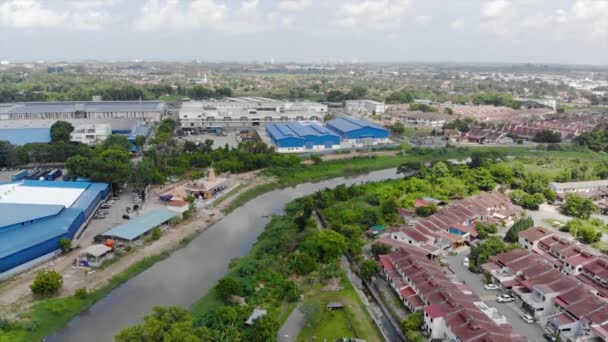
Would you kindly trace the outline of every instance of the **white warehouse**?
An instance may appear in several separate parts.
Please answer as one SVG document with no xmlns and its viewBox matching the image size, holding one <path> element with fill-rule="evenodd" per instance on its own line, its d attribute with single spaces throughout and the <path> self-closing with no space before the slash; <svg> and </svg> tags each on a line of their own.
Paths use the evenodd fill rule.
<svg viewBox="0 0 608 342">
<path fill-rule="evenodd" d="M 287 102 L 261 97 L 244 97 L 232 98 L 217 100 L 200 101 L 194 102 L 184 102 L 179 113 L 180 126 L 185 130 L 195 130 L 210 127 L 240 127 L 263 126 L 271 123 L 305 121 L 322 121 L 327 112 L 327 106 L 322 104 L 308 101 Z"/>
<path fill-rule="evenodd" d="M 385 111 L 385 103 L 372 100 L 345 100 L 345 108 L 348 113 L 358 115 L 363 115 L 367 114 L 376 115 L 382 115 Z"/>
</svg>

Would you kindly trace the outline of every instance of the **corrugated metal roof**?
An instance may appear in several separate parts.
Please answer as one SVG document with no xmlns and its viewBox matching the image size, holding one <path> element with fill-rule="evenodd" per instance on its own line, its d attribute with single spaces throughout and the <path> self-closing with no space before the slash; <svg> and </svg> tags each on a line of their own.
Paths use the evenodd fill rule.
<svg viewBox="0 0 608 342">
<path fill-rule="evenodd" d="M 144 213 L 129 221 L 113 228 L 100 235 L 110 237 L 114 237 L 130 241 L 134 240 L 144 234 L 156 227 L 168 221 L 179 214 L 175 212 L 165 208 Z"/>
<path fill-rule="evenodd" d="M 59 205 L 38 205 L 24 204 L 0 203 L 0 228 L 5 227 L 46 217 L 58 214 L 65 206 Z"/>
<path fill-rule="evenodd" d="M 304 124 L 300 123 L 274 123 L 267 126 L 268 131 L 272 134 L 275 139 L 281 139 L 289 137 L 295 137 L 295 138 L 311 136 L 319 137 L 326 136 L 333 136 L 337 137 L 339 136 L 327 128 L 319 124 L 311 123 Z"/>
<path fill-rule="evenodd" d="M 95 112 L 135 112 L 146 111 L 150 112 L 157 111 L 162 111 L 165 105 L 164 102 L 156 101 L 114 101 L 96 102 L 84 101 L 82 102 L 30 102 L 16 103 L 3 106 L 3 113 L 14 113 L 18 114 L 23 113 L 71 113 L 76 111 Z"/>
<path fill-rule="evenodd" d="M 4 140 L 8 141 L 12 144 L 17 145 L 23 145 L 27 143 L 47 143 L 51 141 L 50 132 L 50 128 L 8 128 L 6 129 L 0 129 L 0 140 Z"/>
<path fill-rule="evenodd" d="M 377 129 L 386 130 L 386 129 L 370 122 L 349 117 L 341 117 L 328 121 L 328 125 L 329 125 L 343 132 L 348 132 L 352 131 L 366 127 L 376 128 Z"/>
</svg>

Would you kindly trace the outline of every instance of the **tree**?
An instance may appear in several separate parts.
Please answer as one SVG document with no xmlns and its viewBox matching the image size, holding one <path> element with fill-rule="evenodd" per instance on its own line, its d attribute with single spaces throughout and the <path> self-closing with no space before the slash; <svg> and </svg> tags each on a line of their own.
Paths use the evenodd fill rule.
<svg viewBox="0 0 608 342">
<path fill-rule="evenodd" d="M 120 184 L 125 182 L 131 175 L 131 166 L 129 158 L 129 152 L 115 148 L 110 148 L 110 149 L 102 152 L 96 157 L 91 160 L 91 178 L 95 181 L 99 181 L 114 184 Z"/>
<path fill-rule="evenodd" d="M 162 235 L 162 232 L 160 228 L 159 227 L 155 227 L 152 231 L 151 235 L 151 239 L 154 241 L 156 241 L 160 239 Z"/>
<path fill-rule="evenodd" d="M 50 128 L 51 142 L 55 143 L 56 142 L 61 142 L 70 143 L 70 133 L 74 131 L 74 128 L 72 124 L 68 122 L 59 120 L 55 122 Z"/>
<path fill-rule="evenodd" d="M 379 265 L 375 260 L 371 259 L 366 259 L 361 263 L 360 268 L 360 273 L 362 278 L 369 280 L 374 276 L 380 271 L 380 267 Z"/>
<path fill-rule="evenodd" d="M 352 87 L 350 92 L 346 95 L 347 99 L 354 99 L 352 100 L 360 99 L 364 98 L 367 94 L 367 90 L 365 87 L 361 86 L 355 86 L 353 87 Z"/>
<path fill-rule="evenodd" d="M 519 248 L 519 246 L 515 244 L 508 244 L 499 238 L 495 236 L 491 236 L 482 243 L 476 246 L 471 248 L 469 257 L 470 261 L 469 269 L 473 272 L 480 272 L 479 268 L 482 264 L 486 263 L 489 257 L 495 255 L 512 250 L 513 249 Z"/>
<path fill-rule="evenodd" d="M 414 111 L 429 112 L 436 112 L 437 110 L 438 109 L 430 105 L 423 103 L 413 103 L 411 104 L 410 105 L 410 110 Z"/>
<path fill-rule="evenodd" d="M 536 142 L 543 143 L 558 143 L 562 141 L 561 134 L 558 132 L 556 132 L 546 129 L 536 133 L 533 140 Z"/>
<path fill-rule="evenodd" d="M 403 123 L 399 122 L 393 124 L 390 128 L 392 132 L 398 135 L 402 135 L 405 131 L 405 126 Z"/>
<path fill-rule="evenodd" d="M 479 239 L 484 239 L 488 237 L 490 234 L 494 234 L 498 232 L 498 227 L 494 224 L 489 223 L 477 222 L 476 225 L 476 229 L 479 235 Z"/>
<path fill-rule="evenodd" d="M 386 103 L 391 104 L 406 103 L 410 103 L 414 101 L 414 96 L 411 92 L 403 90 L 399 90 L 401 91 L 396 91 L 390 94 L 385 100 Z"/>
<path fill-rule="evenodd" d="M 385 244 L 378 242 L 376 242 L 371 245 L 371 247 L 372 253 L 377 256 L 378 255 L 382 255 L 389 254 L 391 251 L 391 247 Z"/>
<path fill-rule="evenodd" d="M 397 216 L 397 204 L 395 198 L 391 197 L 381 202 L 381 212 L 383 217 L 385 221 L 390 222 L 394 220 Z"/>
<path fill-rule="evenodd" d="M 61 249 L 63 253 L 70 251 L 72 245 L 72 241 L 70 239 L 66 238 L 61 238 L 59 242 L 60 244 Z"/>
<path fill-rule="evenodd" d="M 265 317 L 259 318 L 255 320 L 248 335 L 248 341 L 257 342 L 263 342 L 272 341 L 276 340 L 277 334 L 280 327 L 278 322 L 271 317 L 267 315 Z"/>
<path fill-rule="evenodd" d="M 416 341 L 420 340 L 422 336 L 421 333 L 421 329 L 424 322 L 424 318 L 420 310 L 410 314 L 409 314 L 406 319 L 403 323 L 403 329 L 407 337 L 408 341 Z"/>
<path fill-rule="evenodd" d="M 582 242 L 587 244 L 599 241 L 602 236 L 602 232 L 604 225 L 602 221 L 597 219 L 587 220 L 577 219 L 573 219 L 564 225 L 564 229 L 574 236 L 578 240 Z"/>
<path fill-rule="evenodd" d="M 60 273 L 52 270 L 44 270 L 37 273 L 34 282 L 30 286 L 32 293 L 38 296 L 45 297 L 49 297 L 55 294 L 59 291 L 63 285 L 63 279 Z"/>
<path fill-rule="evenodd" d="M 543 192 L 543 195 L 547 201 L 551 203 L 555 202 L 558 198 L 556 193 L 551 189 L 550 188 L 546 188 Z"/>
<path fill-rule="evenodd" d="M 160 307 L 158 306 L 153 308 L 152 314 L 145 316 L 143 324 L 123 329 L 115 338 L 115 342 L 174 342 L 179 341 L 188 342 L 192 342 L 204 340 L 205 329 L 195 326 L 193 318 L 190 312 L 183 308 L 174 306 L 168 307 Z"/>
<path fill-rule="evenodd" d="M 76 179 L 80 177 L 89 177 L 90 173 L 90 159 L 86 157 L 78 155 L 73 157 L 68 158 L 66 162 L 66 167 L 68 174 L 71 179 Z"/>
<path fill-rule="evenodd" d="M 475 120 L 471 118 L 465 118 L 461 119 L 457 119 L 445 124 L 442 129 L 455 129 L 459 131 L 460 132 L 468 132 L 470 129 L 471 124 L 475 122 Z"/>
<path fill-rule="evenodd" d="M 562 213 L 566 215 L 582 219 L 589 219 L 593 213 L 598 209 L 591 199 L 582 196 L 577 194 L 570 194 L 566 196 L 565 204 L 562 207 Z"/>
<path fill-rule="evenodd" d="M 141 148 L 143 147 L 146 141 L 146 137 L 143 135 L 137 135 L 135 141 L 135 145 Z"/>
<path fill-rule="evenodd" d="M 228 276 L 219 280 L 216 286 L 216 290 L 218 294 L 224 301 L 228 301 L 233 295 L 238 295 L 238 296 L 242 295 L 244 290 L 242 284 L 235 277 Z"/>
<path fill-rule="evenodd" d="M 321 262 L 328 262 L 338 258 L 338 257 L 344 253 L 348 246 L 346 239 L 343 235 L 333 230 L 323 230 L 315 233 L 312 237 L 309 246 L 309 253 L 314 253 Z"/>
<path fill-rule="evenodd" d="M 438 209 L 436 205 L 435 204 L 431 204 L 426 206 L 416 208 L 415 211 L 416 215 L 420 217 L 427 217 L 432 215 L 436 213 Z"/>
<path fill-rule="evenodd" d="M 512 243 L 516 243 L 519 239 L 519 233 L 533 226 L 535 221 L 530 217 L 526 216 L 521 218 L 510 227 L 505 236 L 504 241 Z"/>
<path fill-rule="evenodd" d="M 312 272 L 316 269 L 316 261 L 307 253 L 293 253 L 289 258 L 291 264 L 290 269 L 294 272 L 300 275 L 306 275 Z"/>
<path fill-rule="evenodd" d="M 529 194 L 522 190 L 517 189 L 512 191 L 509 196 L 513 203 L 521 206 L 526 209 L 534 210 L 538 210 L 540 205 L 545 201 L 544 197 L 542 193 L 537 193 L 533 195 Z"/>
</svg>

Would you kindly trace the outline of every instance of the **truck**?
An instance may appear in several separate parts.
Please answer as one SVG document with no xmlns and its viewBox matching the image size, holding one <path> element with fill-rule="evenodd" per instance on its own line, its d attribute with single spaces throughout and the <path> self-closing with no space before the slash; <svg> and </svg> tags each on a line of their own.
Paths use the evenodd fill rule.
<svg viewBox="0 0 608 342">
<path fill-rule="evenodd" d="M 60 169 L 52 169 L 46 176 L 46 180 L 49 181 L 53 181 L 60 177 L 62 174 L 62 170 Z"/>
<path fill-rule="evenodd" d="M 25 169 L 11 175 L 11 181 L 17 181 L 23 179 L 28 176 L 29 176 L 29 170 Z"/>
</svg>

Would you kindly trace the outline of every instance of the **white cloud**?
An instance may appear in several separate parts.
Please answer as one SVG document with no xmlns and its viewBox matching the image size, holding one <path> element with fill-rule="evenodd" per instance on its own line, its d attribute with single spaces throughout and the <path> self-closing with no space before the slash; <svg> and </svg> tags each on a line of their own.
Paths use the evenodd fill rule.
<svg viewBox="0 0 608 342">
<path fill-rule="evenodd" d="M 393 28 L 398 27 L 401 21 L 401 17 L 412 7 L 413 0 L 366 0 L 362 1 L 348 1 L 344 3 L 332 22 L 332 26 L 340 30 L 353 31 L 384 31 Z"/>
<path fill-rule="evenodd" d="M 280 0 L 278 7 L 283 10 L 290 11 L 299 11 L 303 10 L 312 6 L 312 0 L 282 0 L 281 2 Z"/>
<path fill-rule="evenodd" d="M 193 0 L 189 2 L 180 0 L 147 0 L 134 22 L 135 29 L 142 31 L 177 31 L 203 29 L 221 32 L 242 33 L 261 32 L 292 27 L 294 19 L 289 16 L 284 16 L 277 12 L 263 13 L 261 9 L 259 0 L 249 0 L 243 1 L 235 8 L 215 0 Z"/>
<path fill-rule="evenodd" d="M 482 4 L 482 9 L 481 14 L 482 18 L 496 18 L 502 16 L 511 6 L 511 2 L 507 0 L 493 0 Z"/>
<path fill-rule="evenodd" d="M 432 18 L 430 16 L 426 15 L 420 15 L 415 17 L 414 22 L 421 25 L 426 25 L 431 22 Z"/>
<path fill-rule="evenodd" d="M 464 28 L 465 24 L 465 21 L 462 19 L 459 19 L 455 20 L 450 23 L 450 27 L 455 30 L 459 30 Z"/>
<path fill-rule="evenodd" d="M 89 31 L 101 29 L 109 16 L 105 6 L 109 5 L 111 1 L 104 1 L 92 0 L 88 5 L 83 1 L 74 1 L 66 3 L 62 9 L 56 9 L 45 6 L 41 0 L 10 0 L 0 4 L 0 27 L 6 27 L 20 29 L 60 29 L 82 31 Z"/>
</svg>

